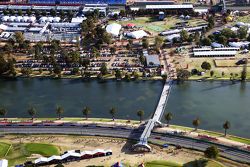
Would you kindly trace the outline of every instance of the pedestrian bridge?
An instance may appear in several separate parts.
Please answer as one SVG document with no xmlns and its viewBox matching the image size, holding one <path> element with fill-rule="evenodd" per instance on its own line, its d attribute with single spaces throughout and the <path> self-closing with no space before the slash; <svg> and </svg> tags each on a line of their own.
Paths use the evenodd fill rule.
<svg viewBox="0 0 250 167">
<path fill-rule="evenodd" d="M 145 128 L 142 134 L 138 143 L 133 146 L 133 150 L 136 151 L 151 151 L 151 147 L 149 146 L 147 141 L 150 136 L 153 129 L 156 125 L 161 125 L 161 123 L 160 121 L 165 110 L 170 93 L 173 81 L 171 80 L 166 80 L 157 106 L 153 116 L 152 117 L 147 123 Z"/>
</svg>

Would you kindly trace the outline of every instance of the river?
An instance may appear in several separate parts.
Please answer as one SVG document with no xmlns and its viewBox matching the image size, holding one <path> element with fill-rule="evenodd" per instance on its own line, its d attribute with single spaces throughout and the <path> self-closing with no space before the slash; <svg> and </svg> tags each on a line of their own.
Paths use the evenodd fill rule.
<svg viewBox="0 0 250 167">
<path fill-rule="evenodd" d="M 57 105 L 63 106 L 64 110 L 63 116 L 72 117 L 78 117 L 82 116 L 81 110 L 85 106 L 90 107 L 92 111 L 90 117 L 106 117 L 110 118 L 109 109 L 114 106 L 118 110 L 116 118 L 129 119 L 138 119 L 136 112 L 141 109 L 145 111 L 145 119 L 149 118 L 153 113 L 158 101 L 163 85 L 162 81 L 115 82 L 117 81 L 108 81 L 101 83 L 97 81 L 83 81 L 79 79 L 25 79 L 20 78 L 16 79 L 0 79 L 0 106 L 5 106 L 8 110 L 7 117 L 28 117 L 27 110 L 30 106 L 34 106 L 37 110 L 37 117 L 56 117 L 55 109 Z M 173 118 L 172 123 L 187 126 L 192 126 L 192 120 L 198 116 L 201 121 L 200 128 L 216 131 L 223 131 L 222 125 L 225 120 L 229 120 L 232 126 L 228 133 L 250 138 L 250 83 L 241 83 L 231 84 L 231 82 L 215 82 L 186 82 L 183 84 L 175 84 L 172 89 L 166 110 L 173 113 Z"/>
</svg>

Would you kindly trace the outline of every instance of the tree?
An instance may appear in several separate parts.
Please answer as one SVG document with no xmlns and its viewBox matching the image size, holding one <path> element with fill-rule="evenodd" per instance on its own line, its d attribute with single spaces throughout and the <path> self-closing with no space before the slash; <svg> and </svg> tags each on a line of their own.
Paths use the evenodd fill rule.
<svg viewBox="0 0 250 167">
<path fill-rule="evenodd" d="M 23 43 L 25 39 L 22 32 L 18 31 L 16 32 L 15 32 L 14 36 L 16 41 L 18 44 L 22 44 Z"/>
<path fill-rule="evenodd" d="M 82 111 L 82 113 L 85 117 L 87 121 L 88 119 L 88 117 L 91 112 L 90 108 L 88 107 L 84 107 Z"/>
<path fill-rule="evenodd" d="M 200 34 L 197 30 L 195 33 L 194 40 L 196 44 L 199 44 L 200 42 Z"/>
<path fill-rule="evenodd" d="M 21 16 L 23 15 L 23 12 L 20 8 L 18 11 L 18 15 Z"/>
<path fill-rule="evenodd" d="M 28 75 L 29 77 L 32 72 L 32 69 L 30 68 L 21 68 L 21 72 L 23 75 L 28 77 Z"/>
<path fill-rule="evenodd" d="M 133 70 L 132 75 L 136 81 L 139 77 L 139 75 L 135 70 L 134 72 Z"/>
<path fill-rule="evenodd" d="M 59 106 L 57 106 L 56 109 L 56 114 L 58 115 L 58 119 L 61 120 L 61 115 L 62 115 L 64 111 L 63 107 Z"/>
<path fill-rule="evenodd" d="M 224 36 L 222 35 L 218 37 L 218 42 L 221 44 L 226 45 L 227 43 L 227 38 Z"/>
<path fill-rule="evenodd" d="M 245 81 L 247 76 L 247 74 L 246 70 L 242 69 L 244 70 L 241 72 L 241 81 Z"/>
<path fill-rule="evenodd" d="M 115 72 L 115 75 L 116 79 L 121 79 L 122 78 L 122 74 L 120 70 L 118 68 Z"/>
<path fill-rule="evenodd" d="M 208 158 L 216 159 L 219 155 L 219 151 L 217 147 L 215 146 L 211 146 L 209 147 L 205 150 L 204 155 Z"/>
<path fill-rule="evenodd" d="M 33 14 L 32 13 L 32 11 L 33 10 L 30 9 L 26 10 L 26 13 L 29 15 Z"/>
<path fill-rule="evenodd" d="M 138 112 L 137 110 L 137 115 L 140 119 L 140 124 L 142 121 L 142 119 L 144 115 L 144 111 L 143 110 L 139 110 Z"/>
<path fill-rule="evenodd" d="M 131 75 L 128 73 L 126 73 L 124 78 L 126 81 L 130 81 L 131 79 Z"/>
<path fill-rule="evenodd" d="M 214 73 L 214 71 L 210 71 L 210 76 L 213 77 Z"/>
<path fill-rule="evenodd" d="M 211 68 L 211 67 L 210 63 L 209 63 L 205 61 L 205 62 L 202 63 L 201 68 L 205 70 L 210 70 Z"/>
<path fill-rule="evenodd" d="M 141 55 L 140 55 L 139 59 L 141 64 L 145 66 L 146 64 L 146 60 L 145 56 Z"/>
<path fill-rule="evenodd" d="M 211 29 L 214 27 L 215 23 L 214 17 L 213 16 L 209 16 L 208 19 L 208 28 Z"/>
<path fill-rule="evenodd" d="M 59 65 L 55 65 L 53 71 L 56 75 L 60 75 L 62 70 L 61 66 Z"/>
<path fill-rule="evenodd" d="M 35 116 L 37 112 L 35 108 L 34 107 L 30 107 L 28 110 L 28 114 L 31 116 L 32 122 L 34 120 L 34 116 Z"/>
<path fill-rule="evenodd" d="M 225 36 L 227 38 L 235 38 L 236 36 L 237 35 L 233 32 L 235 31 L 233 31 L 229 28 L 223 28 L 225 29 L 221 30 L 221 35 Z"/>
<path fill-rule="evenodd" d="M 112 107 L 109 112 L 110 112 L 111 116 L 112 116 L 112 120 L 115 121 L 115 115 L 117 112 L 117 110 L 113 107 Z"/>
<path fill-rule="evenodd" d="M 50 15 L 54 17 L 56 16 L 57 11 L 55 9 L 51 9 L 50 11 Z"/>
<path fill-rule="evenodd" d="M 177 69 L 177 80 L 179 81 L 183 81 L 188 79 L 191 75 L 192 74 L 188 71 L 184 69 Z"/>
<path fill-rule="evenodd" d="M 173 117 L 172 113 L 169 112 L 165 114 L 165 119 L 167 122 L 167 126 L 169 126 L 169 122 L 171 121 Z"/>
<path fill-rule="evenodd" d="M 211 39 L 207 38 L 203 38 L 201 41 L 201 44 L 205 46 L 210 46 L 211 44 Z"/>
<path fill-rule="evenodd" d="M 238 33 L 238 37 L 241 39 L 243 39 L 247 37 L 248 32 L 248 28 L 244 26 L 245 27 L 240 27 L 237 32 Z"/>
<path fill-rule="evenodd" d="M 186 30 L 182 30 L 180 33 L 180 37 L 182 42 L 186 42 L 188 40 L 189 36 L 187 31 Z"/>
<path fill-rule="evenodd" d="M 201 119 L 197 118 L 195 120 L 194 119 L 192 123 L 195 128 L 195 131 L 197 131 L 197 129 L 200 124 L 200 120 Z"/>
<path fill-rule="evenodd" d="M 231 126 L 229 121 L 227 121 L 223 124 L 223 128 L 225 129 L 224 135 L 226 136 L 227 135 L 227 131 Z"/>
<path fill-rule="evenodd" d="M 101 74 L 104 75 L 108 74 L 108 71 L 106 63 L 102 63 L 102 64 L 99 70 L 100 70 Z"/>
<path fill-rule="evenodd" d="M 110 51 L 112 55 L 115 54 L 116 50 L 116 48 L 115 47 L 111 47 L 110 50 Z"/>
<path fill-rule="evenodd" d="M 162 46 L 164 41 L 162 37 L 158 36 L 156 36 L 155 39 L 155 47 L 158 52 Z"/>
<path fill-rule="evenodd" d="M 119 14 L 121 17 L 125 17 L 126 15 L 126 11 L 125 10 L 121 10 Z"/>
<path fill-rule="evenodd" d="M 7 112 L 8 111 L 4 108 L 0 108 L 0 115 L 3 116 L 4 120 L 5 119 Z"/>
<path fill-rule="evenodd" d="M 143 48 L 147 49 L 149 46 L 149 42 L 147 38 L 143 38 L 142 40 L 142 44 Z"/>
</svg>

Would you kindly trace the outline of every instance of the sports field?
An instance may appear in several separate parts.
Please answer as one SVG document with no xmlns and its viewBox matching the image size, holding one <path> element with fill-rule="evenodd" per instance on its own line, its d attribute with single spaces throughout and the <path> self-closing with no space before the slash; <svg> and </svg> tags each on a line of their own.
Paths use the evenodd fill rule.
<svg viewBox="0 0 250 167">
<path fill-rule="evenodd" d="M 184 20 L 182 20 L 177 17 L 170 16 L 172 17 L 167 17 L 163 20 L 165 21 L 158 21 L 157 17 L 137 17 L 133 20 L 119 21 L 113 21 L 109 22 L 111 23 L 115 22 L 124 26 L 125 26 L 130 23 L 132 23 L 136 25 L 138 27 L 140 27 L 145 30 L 148 31 L 153 34 L 157 34 L 163 31 L 168 30 L 175 27 L 176 23 L 182 22 Z M 191 18 L 190 20 L 186 20 L 188 21 L 187 25 L 192 26 L 197 26 L 197 25 L 205 23 L 205 21 L 201 19 L 193 19 Z"/>
</svg>

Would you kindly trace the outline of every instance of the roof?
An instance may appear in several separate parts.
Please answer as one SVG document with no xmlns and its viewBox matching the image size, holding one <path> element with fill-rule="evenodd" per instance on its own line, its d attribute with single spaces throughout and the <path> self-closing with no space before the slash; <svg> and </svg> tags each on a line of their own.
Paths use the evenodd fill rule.
<svg viewBox="0 0 250 167">
<path fill-rule="evenodd" d="M 40 159 L 36 159 L 34 163 L 36 164 L 46 162 L 48 162 L 48 158 L 42 157 L 38 158 Z"/>
<path fill-rule="evenodd" d="M 82 21 L 88 19 L 85 17 L 74 17 L 76 18 L 72 18 L 71 23 L 82 23 Z"/>
<path fill-rule="evenodd" d="M 240 47 L 245 46 L 250 44 L 250 42 L 246 41 L 244 42 L 229 42 L 229 46 L 236 47 Z"/>
<path fill-rule="evenodd" d="M 122 26 L 121 25 L 116 23 L 112 23 L 112 24 L 107 25 L 106 30 L 107 32 L 115 36 L 118 36 L 121 28 Z"/>
<path fill-rule="evenodd" d="M 4 159 L 0 160 L 0 167 L 8 167 L 8 160 Z"/>
<path fill-rule="evenodd" d="M 194 56 L 233 56 L 237 54 L 237 51 L 204 51 L 200 52 L 194 52 Z"/>
<path fill-rule="evenodd" d="M 0 24 L 0 29 L 5 30 L 8 28 L 6 25 L 2 24 Z"/>
<path fill-rule="evenodd" d="M 148 66 L 159 66 L 160 64 L 159 56 L 157 55 L 151 55 L 145 54 L 144 56 L 146 57 L 147 65 Z"/>
<path fill-rule="evenodd" d="M 127 34 L 129 36 L 133 38 L 138 39 L 148 36 L 148 35 L 145 31 L 141 30 L 137 30 L 139 31 L 134 31 Z"/>
<path fill-rule="evenodd" d="M 183 4 L 181 5 L 146 5 L 146 9 L 193 9 L 193 5 L 191 4 L 184 4 L 186 5 Z"/>
</svg>

